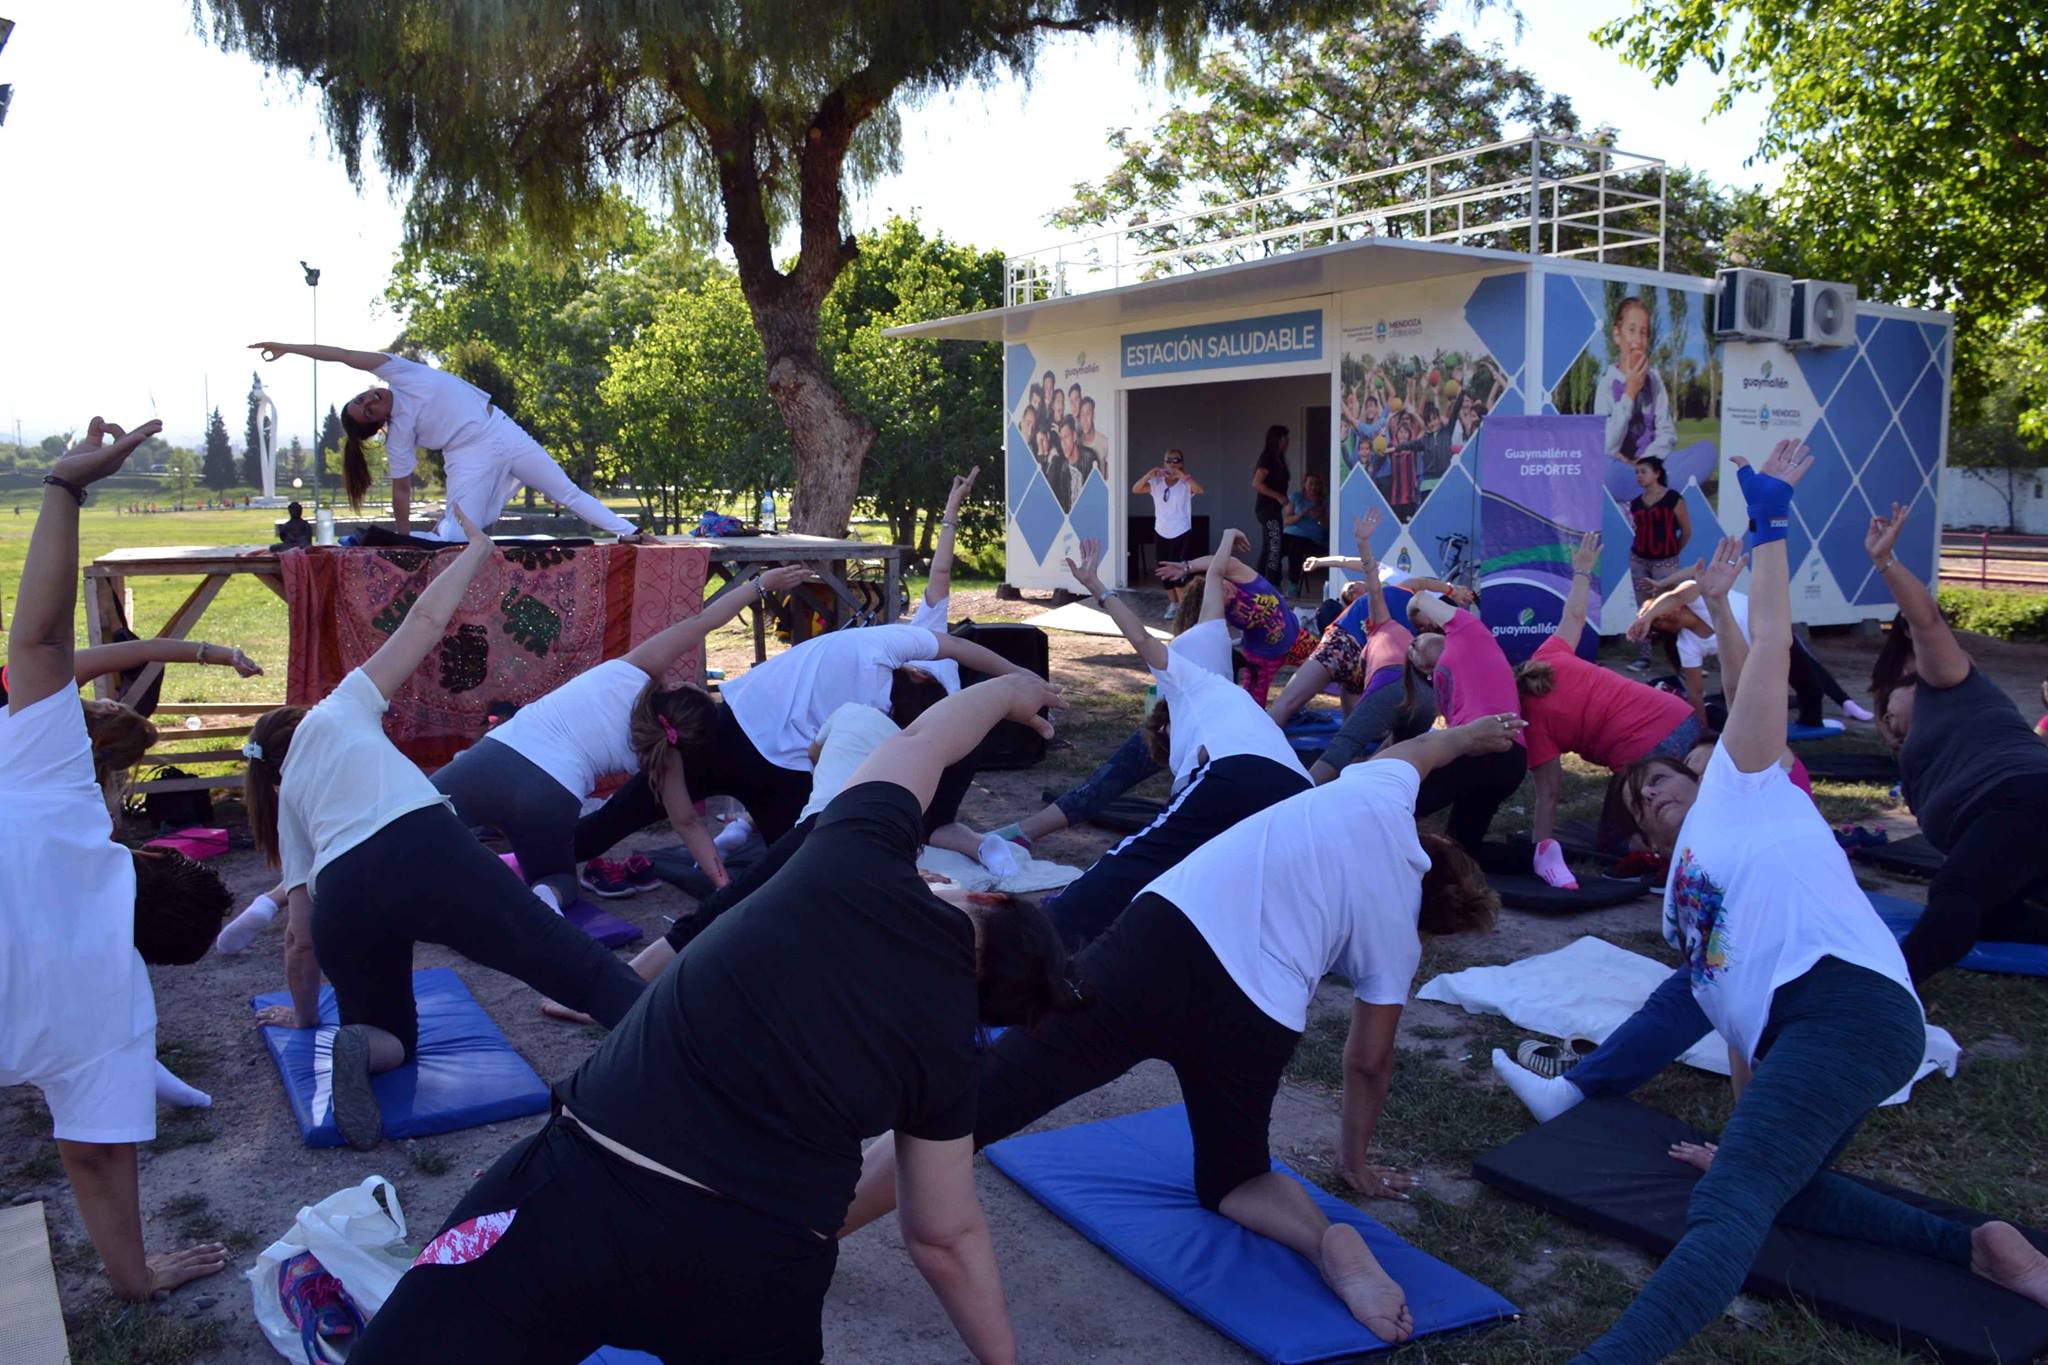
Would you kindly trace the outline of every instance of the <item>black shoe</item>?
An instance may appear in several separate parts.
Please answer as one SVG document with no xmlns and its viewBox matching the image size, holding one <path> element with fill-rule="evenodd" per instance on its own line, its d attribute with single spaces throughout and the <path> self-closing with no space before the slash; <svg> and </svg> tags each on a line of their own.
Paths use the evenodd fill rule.
<svg viewBox="0 0 2048 1365">
<path fill-rule="evenodd" d="M 366 1152 L 379 1145 L 382 1135 L 381 1111 L 371 1086 L 369 1028 L 362 1025 L 348 1025 L 338 1029 L 332 1042 L 330 1071 L 331 1103 L 337 1129 L 347 1145 Z"/>
</svg>

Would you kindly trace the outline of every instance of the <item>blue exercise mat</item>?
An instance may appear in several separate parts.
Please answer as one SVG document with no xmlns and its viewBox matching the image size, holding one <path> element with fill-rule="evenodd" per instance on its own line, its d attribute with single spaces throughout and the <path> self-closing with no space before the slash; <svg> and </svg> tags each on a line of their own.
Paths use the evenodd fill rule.
<svg viewBox="0 0 2048 1365">
<path fill-rule="evenodd" d="M 413 987 L 418 1012 L 419 1038 L 414 1061 L 372 1079 L 387 1138 L 418 1137 L 546 1111 L 551 1090 L 520 1057 L 452 969 L 438 968 L 414 972 Z M 312 1030 L 265 1027 L 259 1031 L 278 1070 L 305 1144 L 316 1148 L 345 1145 L 333 1122 L 329 1082 L 330 1050 L 338 1016 L 331 987 L 322 987 L 319 1006 L 322 1027 Z M 288 992 L 255 996 L 252 1009 L 291 1004 Z"/>
<path fill-rule="evenodd" d="M 587 1358 L 581 1365 L 662 1365 L 657 1357 L 641 1352 L 615 1347 L 603 1347 Z"/>
<path fill-rule="evenodd" d="M 2048 945 L 2011 942 L 1981 941 L 1956 964 L 1966 969 L 1995 973 L 2048 977 Z M 1916 924 L 1925 909 L 1924 905 L 1881 893 L 1867 892 L 1870 902 L 1896 936 L 1903 940 Z"/>
<path fill-rule="evenodd" d="M 1788 722 L 1787 735 L 1787 743 L 1798 743 L 1840 738 L 1845 734 L 1845 727 L 1839 722 L 1817 726 L 1807 726 L 1794 721 Z"/>
<path fill-rule="evenodd" d="M 986 1149 L 995 1166 L 1100 1248 L 1201 1320 L 1273 1365 L 1307 1365 L 1393 1349 L 1352 1318 L 1309 1262 L 1285 1247 L 1201 1207 L 1194 1192 L 1192 1141 L 1183 1106 L 1171 1106 L 1104 1121 L 1007 1139 Z M 1356 1226 L 1383 1267 L 1406 1290 L 1418 1337 L 1510 1319 L 1517 1308 L 1495 1292 L 1409 1245 L 1355 1208 L 1328 1195 L 1276 1161 L 1273 1168 L 1297 1179 L 1329 1218 Z"/>
</svg>

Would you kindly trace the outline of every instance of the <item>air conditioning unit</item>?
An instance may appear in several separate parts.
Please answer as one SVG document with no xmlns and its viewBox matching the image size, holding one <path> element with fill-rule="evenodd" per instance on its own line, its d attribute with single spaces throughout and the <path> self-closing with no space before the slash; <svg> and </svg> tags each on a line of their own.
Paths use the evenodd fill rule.
<svg viewBox="0 0 2048 1365">
<path fill-rule="evenodd" d="M 1812 280 L 1796 280 L 1792 286 L 1792 323 L 1788 343 L 1792 346 L 1835 347 L 1851 345 L 1855 342 L 1856 291 L 1852 285 Z"/>
<path fill-rule="evenodd" d="M 1789 338 L 1792 320 L 1792 279 L 1787 275 L 1745 268 L 1723 268 L 1717 275 L 1717 296 L 1713 331 L 1717 337 L 1782 342 Z"/>
</svg>

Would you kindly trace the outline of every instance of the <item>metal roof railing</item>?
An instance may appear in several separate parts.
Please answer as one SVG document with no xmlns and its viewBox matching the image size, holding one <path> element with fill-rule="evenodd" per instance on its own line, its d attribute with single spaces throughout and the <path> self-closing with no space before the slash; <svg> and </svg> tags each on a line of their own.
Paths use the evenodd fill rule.
<svg viewBox="0 0 2048 1365">
<path fill-rule="evenodd" d="M 1129 225 L 1006 256 L 1006 304 L 1013 306 L 1357 240 L 1383 239 L 1474 246 L 1642 265 L 1653 249 L 1656 269 L 1664 269 L 1669 168 L 1664 160 L 1596 143 L 1532 135 Z"/>
</svg>

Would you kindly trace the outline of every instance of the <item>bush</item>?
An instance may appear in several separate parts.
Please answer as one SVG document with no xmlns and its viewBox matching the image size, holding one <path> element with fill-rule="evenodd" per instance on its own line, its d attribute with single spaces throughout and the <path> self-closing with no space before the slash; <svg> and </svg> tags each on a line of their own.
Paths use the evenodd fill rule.
<svg viewBox="0 0 2048 1365">
<path fill-rule="evenodd" d="M 1938 591 L 1939 605 L 1954 626 L 2006 641 L 2048 641 L 2048 594 L 1966 588 L 1943 585 Z"/>
</svg>

